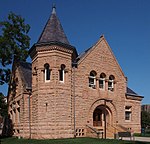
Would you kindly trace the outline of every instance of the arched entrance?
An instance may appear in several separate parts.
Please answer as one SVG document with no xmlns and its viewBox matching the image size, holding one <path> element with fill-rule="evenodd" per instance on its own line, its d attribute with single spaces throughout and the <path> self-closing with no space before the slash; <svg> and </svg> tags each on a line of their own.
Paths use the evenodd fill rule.
<svg viewBox="0 0 150 144">
<path fill-rule="evenodd" d="M 90 130 L 91 131 L 96 130 L 96 132 L 102 132 L 102 136 L 104 136 L 104 138 L 111 137 L 112 137 L 112 129 L 113 131 L 116 124 L 115 122 L 116 122 L 117 111 L 112 100 L 110 99 L 97 99 L 91 106 L 89 110 L 88 116 L 87 125 Z"/>
<path fill-rule="evenodd" d="M 100 105 L 96 107 L 93 113 L 93 127 L 98 127 L 103 129 L 104 127 L 105 117 L 106 115 L 106 122 L 109 123 L 110 123 L 110 113 L 108 109 L 108 108 L 103 105 Z"/>
</svg>

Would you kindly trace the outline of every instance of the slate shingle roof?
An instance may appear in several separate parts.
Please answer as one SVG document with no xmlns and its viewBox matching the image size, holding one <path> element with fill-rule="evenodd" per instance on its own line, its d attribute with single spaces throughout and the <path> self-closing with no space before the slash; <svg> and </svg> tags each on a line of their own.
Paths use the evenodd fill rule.
<svg viewBox="0 0 150 144">
<path fill-rule="evenodd" d="M 126 95 L 135 96 L 135 97 L 140 95 L 138 95 L 138 94 L 128 87 L 127 88 Z M 141 97 L 143 97 L 142 95 Z"/>
<path fill-rule="evenodd" d="M 32 88 L 32 67 L 31 63 L 24 62 L 20 62 L 20 68 L 24 83 L 25 83 L 27 89 L 28 88 Z"/>
<path fill-rule="evenodd" d="M 138 95 L 138 94 L 134 92 L 134 91 L 127 87 L 127 93 L 130 94 L 134 95 Z"/>
<path fill-rule="evenodd" d="M 68 44 L 69 46 L 69 42 L 65 34 L 61 24 L 56 14 L 56 7 L 54 6 L 52 10 L 52 13 L 46 24 L 44 29 L 37 43 L 39 44 L 42 43 L 58 42 L 65 43 L 63 44 Z"/>
<path fill-rule="evenodd" d="M 92 48 L 91 46 L 90 48 L 89 48 L 80 54 L 78 56 L 76 59 L 77 62 L 85 56 Z"/>
</svg>

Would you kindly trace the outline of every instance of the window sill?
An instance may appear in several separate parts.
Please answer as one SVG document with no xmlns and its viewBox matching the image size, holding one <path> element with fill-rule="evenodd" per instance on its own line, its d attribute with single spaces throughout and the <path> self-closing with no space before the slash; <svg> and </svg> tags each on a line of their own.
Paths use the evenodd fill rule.
<svg viewBox="0 0 150 144">
<path fill-rule="evenodd" d="M 100 90 L 105 91 L 105 88 L 99 88 Z"/>
<path fill-rule="evenodd" d="M 45 80 L 45 84 L 46 83 L 50 82 L 50 80 Z"/>
<path fill-rule="evenodd" d="M 112 93 L 115 91 L 107 90 Z"/>
<path fill-rule="evenodd" d="M 131 122 L 131 120 L 125 120 L 125 122 Z"/>
<path fill-rule="evenodd" d="M 95 90 L 96 90 L 96 88 L 90 87 L 88 88 Z"/>
</svg>

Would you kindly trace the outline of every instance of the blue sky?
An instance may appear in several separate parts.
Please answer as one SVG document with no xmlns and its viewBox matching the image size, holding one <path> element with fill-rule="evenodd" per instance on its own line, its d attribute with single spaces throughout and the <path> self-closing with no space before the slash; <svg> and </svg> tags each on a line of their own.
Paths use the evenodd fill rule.
<svg viewBox="0 0 150 144">
<path fill-rule="evenodd" d="M 51 13 L 52 7 L 52 3 L 56 4 L 57 15 L 59 18 L 70 43 L 77 48 L 78 53 L 82 52 L 96 43 L 103 33 L 105 37 L 113 51 L 124 73 L 128 78 L 128 86 L 132 89 L 137 93 L 145 97 L 142 102 L 144 104 L 150 104 L 150 38 L 150 0 L 84 0 L 12 0 L 1 0 L 0 5 L 0 20 L 4 20 L 7 19 L 7 14 L 11 11 L 22 16 L 25 20 L 31 27 L 29 34 L 31 38 L 31 46 L 36 43 Z M 4 92 L 5 96 L 7 93 L 7 86 L 0 86 L 0 91 Z"/>
</svg>

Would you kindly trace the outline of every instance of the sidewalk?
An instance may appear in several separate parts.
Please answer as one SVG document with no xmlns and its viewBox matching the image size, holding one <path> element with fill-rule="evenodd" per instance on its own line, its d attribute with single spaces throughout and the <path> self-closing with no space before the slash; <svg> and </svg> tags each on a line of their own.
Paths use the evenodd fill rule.
<svg viewBox="0 0 150 144">
<path fill-rule="evenodd" d="M 139 141 L 146 142 L 150 142 L 150 137 L 134 137 L 134 141 Z M 130 138 L 123 138 L 123 140 L 130 140 Z M 132 140 L 133 140 L 133 139 L 132 138 Z"/>
<path fill-rule="evenodd" d="M 150 142 L 150 137 L 134 137 L 135 139 L 135 141 L 144 141 L 142 142 L 146 141 L 144 142 Z"/>
</svg>

